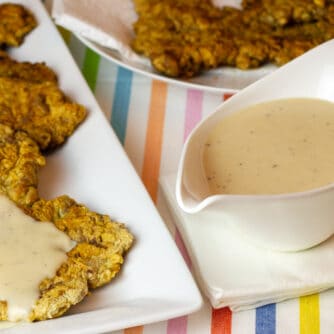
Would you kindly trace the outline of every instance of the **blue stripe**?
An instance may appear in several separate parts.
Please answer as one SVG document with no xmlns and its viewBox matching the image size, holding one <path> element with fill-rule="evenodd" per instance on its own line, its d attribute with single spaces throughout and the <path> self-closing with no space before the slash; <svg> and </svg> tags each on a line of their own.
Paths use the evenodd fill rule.
<svg viewBox="0 0 334 334">
<path fill-rule="evenodd" d="M 113 128 L 121 143 L 124 144 L 126 132 L 127 122 L 131 92 L 132 82 L 133 76 L 133 72 L 122 67 L 118 67 L 117 72 L 116 84 L 113 103 L 112 108 L 111 120 L 111 124 Z"/>
<path fill-rule="evenodd" d="M 260 307 L 259 306 L 256 310 L 256 334 L 275 334 L 276 330 L 276 304 L 270 304 Z"/>
</svg>

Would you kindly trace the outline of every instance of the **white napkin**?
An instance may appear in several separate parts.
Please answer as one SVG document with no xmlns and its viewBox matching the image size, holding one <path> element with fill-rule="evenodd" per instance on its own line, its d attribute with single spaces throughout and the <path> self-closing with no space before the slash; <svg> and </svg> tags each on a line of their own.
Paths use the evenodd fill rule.
<svg viewBox="0 0 334 334">
<path fill-rule="evenodd" d="M 96 43 L 102 46 L 118 51 L 122 58 L 131 61 L 135 61 L 141 63 L 147 62 L 131 50 L 130 43 L 134 36 L 132 25 L 137 19 L 137 17 L 132 0 L 53 0 L 52 15 L 57 24 Z M 221 7 L 225 5 L 237 7 L 240 7 L 241 0 L 212 0 L 215 5 Z"/>
<path fill-rule="evenodd" d="M 132 24 L 136 21 L 137 17 L 131 0 L 75 0 L 53 0 L 52 15 L 57 24 L 96 43 L 108 48 L 118 51 L 123 57 L 137 61 L 139 57 L 131 50 L 130 43 L 133 37 L 133 33 Z"/>
<path fill-rule="evenodd" d="M 234 311 L 238 311 L 257 307 L 263 305 L 318 292 L 334 287 L 334 236 L 321 244 L 308 250 L 297 252 L 275 252 L 256 246 L 222 221 L 216 222 L 207 220 L 203 213 L 191 215 L 182 212 L 177 204 L 175 196 L 175 175 L 169 175 L 161 180 L 163 192 L 188 250 L 196 278 L 203 292 L 209 299 L 214 308 L 228 306 Z"/>
</svg>

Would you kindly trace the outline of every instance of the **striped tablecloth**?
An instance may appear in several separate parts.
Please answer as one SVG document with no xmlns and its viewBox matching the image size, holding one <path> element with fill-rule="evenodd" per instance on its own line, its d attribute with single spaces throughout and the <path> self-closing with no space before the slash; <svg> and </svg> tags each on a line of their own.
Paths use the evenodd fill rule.
<svg viewBox="0 0 334 334">
<path fill-rule="evenodd" d="M 213 111 L 228 95 L 218 94 L 180 87 L 151 79 L 118 66 L 100 57 L 67 32 L 62 33 L 74 57 L 100 105 L 142 180 L 169 228 L 187 263 L 190 263 L 179 234 L 169 216 L 159 189 L 159 177 L 176 171 L 183 144 L 190 131 L 201 119 Z M 300 298 L 277 304 L 273 304 L 248 311 L 233 313 L 227 308 L 213 310 L 207 302 L 199 312 L 167 321 L 122 330 L 116 333 L 135 334 L 204 334 L 208 333 L 217 334 L 296 334 L 334 333 L 334 293 L 330 291 L 325 293 Z"/>
</svg>

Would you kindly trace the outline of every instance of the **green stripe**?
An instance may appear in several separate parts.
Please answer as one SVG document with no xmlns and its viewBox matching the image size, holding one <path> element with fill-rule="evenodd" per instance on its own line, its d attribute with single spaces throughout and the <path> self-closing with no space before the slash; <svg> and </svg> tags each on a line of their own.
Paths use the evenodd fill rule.
<svg viewBox="0 0 334 334">
<path fill-rule="evenodd" d="M 82 72 L 88 84 L 92 91 L 94 91 L 96 86 L 97 77 L 99 66 L 100 60 L 100 56 L 89 48 L 86 48 L 85 56 L 84 59 L 83 63 Z"/>
</svg>

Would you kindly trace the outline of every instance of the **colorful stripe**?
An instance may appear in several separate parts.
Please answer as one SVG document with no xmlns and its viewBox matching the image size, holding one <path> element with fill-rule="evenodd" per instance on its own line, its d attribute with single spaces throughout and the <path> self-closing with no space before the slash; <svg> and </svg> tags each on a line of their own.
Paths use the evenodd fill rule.
<svg viewBox="0 0 334 334">
<path fill-rule="evenodd" d="M 126 69 L 122 67 L 118 67 L 116 80 L 116 84 L 112 108 L 111 120 L 111 124 L 117 136 L 122 144 L 124 145 L 125 138 L 126 134 L 127 122 L 130 101 L 131 95 L 131 91 L 133 76 L 133 72 Z"/>
<path fill-rule="evenodd" d="M 87 48 L 85 54 L 82 70 L 83 75 L 92 91 L 94 91 L 96 86 L 97 77 L 100 59 L 100 56 L 89 48 Z"/>
<path fill-rule="evenodd" d="M 187 92 L 186 113 L 184 136 L 185 141 L 189 134 L 201 119 L 202 117 L 203 92 L 198 90 L 190 89 Z"/>
<path fill-rule="evenodd" d="M 256 310 L 256 325 L 255 330 L 256 334 L 275 334 L 276 332 L 276 304 L 270 304 L 260 307 L 259 306 Z"/>
<path fill-rule="evenodd" d="M 153 80 L 152 82 L 150 106 L 146 137 L 144 157 L 142 173 L 142 180 L 153 201 L 156 201 L 157 197 L 159 175 L 160 171 L 160 162 L 163 133 L 163 127 L 165 114 L 167 94 L 167 84 L 161 81 Z"/>
<path fill-rule="evenodd" d="M 231 310 L 227 307 L 223 307 L 225 308 L 217 309 L 212 309 L 211 330 L 211 334 L 231 334 L 232 328 L 232 314 Z"/>
<path fill-rule="evenodd" d="M 185 141 L 190 133 L 197 124 L 202 118 L 203 92 L 198 90 L 192 89 L 188 89 L 187 91 L 186 110 L 185 117 L 184 140 Z M 191 267 L 191 261 L 183 241 L 181 235 L 176 227 L 175 237 L 175 241 L 183 257 L 189 268 Z"/>
<path fill-rule="evenodd" d="M 227 93 L 223 94 L 223 100 L 225 101 L 234 95 L 233 93 Z"/>
<path fill-rule="evenodd" d="M 182 316 L 180 317 L 168 320 L 167 327 L 167 334 L 183 334 L 187 333 L 187 316 Z"/>
<path fill-rule="evenodd" d="M 124 329 L 124 334 L 142 334 L 143 332 L 143 326 L 137 326 L 135 327 Z"/>
<path fill-rule="evenodd" d="M 300 334 L 320 334 L 320 321 L 319 298 L 319 294 L 313 294 L 315 295 L 305 296 L 299 299 L 300 323 Z"/>
<path fill-rule="evenodd" d="M 189 134 L 196 125 L 201 119 L 202 115 L 202 110 L 203 92 L 192 89 L 187 90 L 186 110 L 185 117 L 184 140 L 185 141 Z M 183 334 L 187 333 L 187 328 L 188 320 L 187 316 L 176 318 L 168 321 L 167 332 L 169 334 Z M 191 261 L 181 236 L 179 231 L 176 227 L 175 234 L 175 241 L 185 261 L 189 268 L 191 267 Z"/>
<path fill-rule="evenodd" d="M 212 315 L 211 324 L 211 334 L 231 334 L 232 332 L 232 314 L 231 310 L 227 307 L 223 307 L 225 308 L 217 309 L 212 309 L 212 312 L 211 317 Z M 228 98 L 232 96 L 232 94 L 223 94 L 222 98 L 225 102 Z"/>
<path fill-rule="evenodd" d="M 176 227 L 175 236 L 175 241 L 188 267 L 191 268 L 191 260 L 186 248 L 183 241 L 179 231 Z"/>
</svg>

